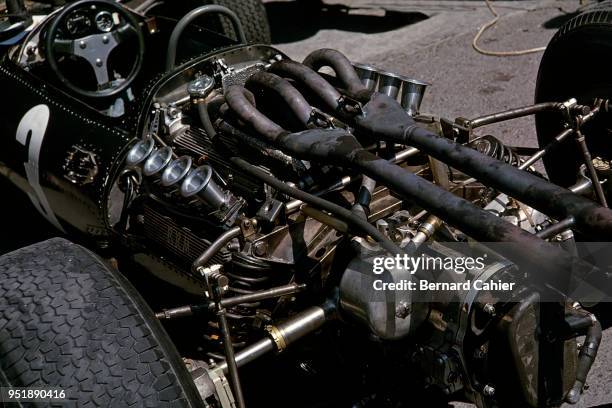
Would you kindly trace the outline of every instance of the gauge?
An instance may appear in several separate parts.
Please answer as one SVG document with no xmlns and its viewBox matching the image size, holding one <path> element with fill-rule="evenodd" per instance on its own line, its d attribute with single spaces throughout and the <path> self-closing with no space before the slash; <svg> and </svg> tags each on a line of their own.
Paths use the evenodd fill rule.
<svg viewBox="0 0 612 408">
<path fill-rule="evenodd" d="M 114 25 L 114 21 L 113 16 L 110 12 L 106 11 L 100 11 L 95 17 L 95 22 L 98 29 L 103 32 L 109 32 L 113 29 Z"/>
<path fill-rule="evenodd" d="M 87 34 L 91 28 L 92 22 L 90 18 L 86 12 L 81 11 L 77 10 L 69 15 L 66 21 L 66 28 L 69 33 L 74 36 L 81 36 Z"/>
</svg>

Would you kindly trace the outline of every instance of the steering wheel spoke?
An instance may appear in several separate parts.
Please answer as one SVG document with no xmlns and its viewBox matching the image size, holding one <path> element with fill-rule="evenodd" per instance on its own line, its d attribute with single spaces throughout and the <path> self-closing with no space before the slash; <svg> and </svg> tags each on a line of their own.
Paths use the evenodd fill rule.
<svg viewBox="0 0 612 408">
<path fill-rule="evenodd" d="M 91 35 L 74 41 L 75 43 L 73 54 L 86 60 L 94 70 L 99 87 L 109 82 L 108 65 L 108 60 L 111 53 L 119 43 L 114 36 L 109 33 Z"/>
</svg>

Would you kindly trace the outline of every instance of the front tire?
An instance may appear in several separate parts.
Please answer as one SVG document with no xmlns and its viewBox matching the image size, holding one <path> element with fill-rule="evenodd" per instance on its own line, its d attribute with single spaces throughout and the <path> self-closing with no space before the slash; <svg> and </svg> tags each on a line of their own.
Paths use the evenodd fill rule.
<svg viewBox="0 0 612 408">
<path fill-rule="evenodd" d="M 14 387 L 52 387 L 64 390 L 71 406 L 114 406 L 201 407 L 203 403 L 181 359 L 164 330 L 136 291 L 125 278 L 89 251 L 64 239 L 55 238 L 0 256 L 0 377 L 4 383 Z"/>
</svg>

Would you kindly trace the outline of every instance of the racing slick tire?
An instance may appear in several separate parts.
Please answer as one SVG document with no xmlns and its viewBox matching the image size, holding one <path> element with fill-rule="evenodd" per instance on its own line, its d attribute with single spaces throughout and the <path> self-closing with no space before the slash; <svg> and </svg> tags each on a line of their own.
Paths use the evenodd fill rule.
<svg viewBox="0 0 612 408">
<path fill-rule="evenodd" d="M 203 403 L 178 353 L 152 312 L 129 282 L 117 271 L 107 265 L 95 255 L 82 247 L 60 238 L 55 238 L 23 248 L 0 257 L 0 386 L 21 387 L 49 387 L 64 391 L 70 406 L 100 406 L 201 407 Z M 32 406 L 48 406 L 48 401 Z"/>
<path fill-rule="evenodd" d="M 607 1 L 598 4 L 566 22 L 552 38 L 541 60 L 536 87 L 535 102 L 565 101 L 573 97 L 577 98 L 579 103 L 592 104 L 595 97 L 607 98 L 612 96 L 612 60 L 606 56 L 612 55 L 612 3 Z M 579 167 L 584 162 L 578 147 L 571 137 L 543 158 L 550 181 L 568 187 L 575 182 Z M 612 145 L 608 142 L 612 127 L 609 112 L 594 120 L 584 127 L 589 149 L 593 158 L 598 156 L 608 160 L 612 160 Z M 557 113 L 544 112 L 536 115 L 536 128 L 540 147 L 546 146 L 563 128 Z M 589 133 L 598 136 L 589 138 Z"/>
</svg>

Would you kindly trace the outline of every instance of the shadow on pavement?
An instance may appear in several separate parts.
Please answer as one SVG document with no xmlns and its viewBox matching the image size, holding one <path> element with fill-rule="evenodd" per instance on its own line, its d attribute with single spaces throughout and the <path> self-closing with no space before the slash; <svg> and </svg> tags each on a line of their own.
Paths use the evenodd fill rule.
<svg viewBox="0 0 612 408">
<path fill-rule="evenodd" d="M 418 12 L 404 12 L 385 10 L 374 8 L 354 8 L 339 4 L 325 4 L 319 0 L 309 0 L 303 1 L 298 0 L 289 2 L 281 1 L 274 1 L 265 3 L 267 13 L 270 24 L 273 43 L 289 43 L 299 41 L 314 36 L 319 30 L 330 29 L 371 34 L 394 30 L 427 19 L 428 15 Z M 382 11 L 384 15 L 378 15 Z"/>
<path fill-rule="evenodd" d="M 580 10 L 572 13 L 563 14 L 556 16 L 547 21 L 542 24 L 543 27 L 547 29 L 558 29 L 564 24 L 572 18 L 578 15 L 581 11 Z"/>
</svg>

